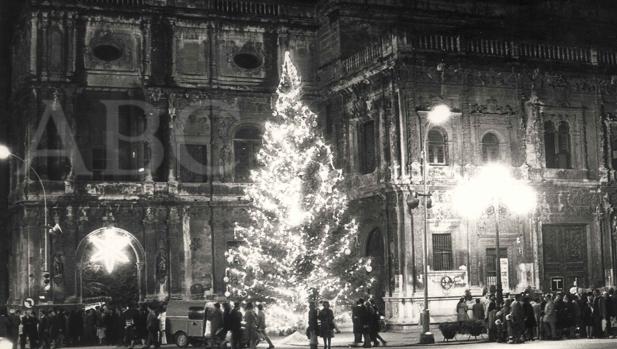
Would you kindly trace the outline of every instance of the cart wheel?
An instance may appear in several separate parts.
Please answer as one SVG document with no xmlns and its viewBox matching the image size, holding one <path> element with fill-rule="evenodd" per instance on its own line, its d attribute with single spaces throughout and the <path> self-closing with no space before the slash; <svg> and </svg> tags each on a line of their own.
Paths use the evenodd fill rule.
<svg viewBox="0 0 617 349">
<path fill-rule="evenodd" d="M 187 347 L 189 343 L 189 339 L 185 332 L 177 332 L 175 335 L 175 343 L 178 347 L 183 348 Z"/>
<path fill-rule="evenodd" d="M 221 342 L 219 346 L 219 349 L 226 349 L 231 347 L 229 342 L 225 340 L 221 341 Z"/>
</svg>

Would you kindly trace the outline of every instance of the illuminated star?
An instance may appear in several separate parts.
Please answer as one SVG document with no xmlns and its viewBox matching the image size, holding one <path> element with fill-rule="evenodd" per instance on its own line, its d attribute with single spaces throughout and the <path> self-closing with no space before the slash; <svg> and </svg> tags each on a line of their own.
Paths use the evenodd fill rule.
<svg viewBox="0 0 617 349">
<path fill-rule="evenodd" d="M 90 240 L 95 247 L 95 251 L 91 258 L 91 261 L 96 262 L 101 262 L 109 273 L 112 273 L 116 265 L 116 264 L 129 263 L 129 257 L 124 253 L 124 250 L 129 243 L 128 237 L 120 235 L 115 232 L 107 230 L 102 234 L 97 236 L 93 236 Z"/>
</svg>

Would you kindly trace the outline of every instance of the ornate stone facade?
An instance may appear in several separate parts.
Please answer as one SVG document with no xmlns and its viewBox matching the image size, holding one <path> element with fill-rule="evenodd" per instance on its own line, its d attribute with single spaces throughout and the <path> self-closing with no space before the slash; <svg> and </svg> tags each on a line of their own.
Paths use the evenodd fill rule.
<svg viewBox="0 0 617 349">
<path fill-rule="evenodd" d="M 225 248 L 234 241 L 233 223 L 246 219 L 236 144 L 238 131 L 249 126 L 259 130 L 271 113 L 271 100 L 284 50 L 290 50 L 305 82 L 305 97 L 319 115 L 325 136 L 337 152 L 337 165 L 345 171 L 353 212 L 360 221 L 359 253 L 375 257 L 379 279 L 374 293 L 384 298 L 389 322 L 403 327 L 417 322 L 424 288 L 428 286 L 434 320 L 448 319 L 456 301 L 469 288 L 475 296 L 496 280 L 494 258 L 498 252 L 509 259 L 507 282 L 511 289 L 569 287 L 575 278 L 580 287 L 615 285 L 617 236 L 615 218 L 617 154 L 617 54 L 609 39 L 588 41 L 589 33 L 617 33 L 609 11 L 595 11 L 585 3 L 577 15 L 595 19 L 586 32 L 552 30 L 569 26 L 567 18 L 575 3 L 556 8 L 551 0 L 528 5 L 509 5 L 486 1 L 301 1 L 197 1 L 131 0 L 120 12 L 113 1 L 78 1 L 33 1 L 16 21 L 14 33 L 10 130 L 10 147 L 43 175 L 49 206 L 48 217 L 63 228 L 63 235 L 52 239 L 50 259 L 54 264 L 54 298 L 62 302 L 80 294 L 79 245 L 90 232 L 111 224 L 130 233 L 144 250 L 143 265 L 138 265 L 142 297 L 194 298 L 196 292 L 224 292 Z M 452 191 L 460 180 L 476 173 L 488 157 L 485 138 L 489 133 L 498 141 L 490 156 L 510 166 L 515 176 L 530 183 L 538 193 L 538 209 L 523 218 L 504 211 L 500 220 L 502 253 L 495 251 L 494 217 L 489 213 L 475 220 L 461 218 L 452 210 Z M 42 192 L 34 177 L 24 181 L 24 168 L 12 162 L 9 201 L 11 303 L 41 292 L 44 211 Z M 429 138 L 428 110 L 438 103 L 446 103 L 454 113 L 439 130 L 444 138 L 439 161 L 427 171 L 433 204 L 429 214 L 429 275 L 423 275 L 423 206 L 410 212 L 406 201 L 422 188 L 419 135 Z M 112 159 L 106 149 L 105 116 L 116 107 L 118 115 L 136 115 L 117 106 L 119 100 L 144 109 L 133 124 L 117 125 L 122 152 L 131 155 Z M 43 125 L 38 149 L 29 142 L 45 117 L 54 121 L 60 141 Z M 118 177 L 100 170 L 102 158 L 128 171 Z M 45 147 L 65 152 L 44 161 L 32 156 Z M 536 35 L 519 28 L 522 19 L 538 28 Z M 203 167 L 190 168 L 181 160 L 189 156 Z M 492 32 L 490 39 L 473 30 L 474 25 Z M 541 14 L 557 14 L 549 25 Z M 555 248 L 570 252 L 556 256 Z M 364 14 L 376 13 L 370 22 Z"/>
</svg>

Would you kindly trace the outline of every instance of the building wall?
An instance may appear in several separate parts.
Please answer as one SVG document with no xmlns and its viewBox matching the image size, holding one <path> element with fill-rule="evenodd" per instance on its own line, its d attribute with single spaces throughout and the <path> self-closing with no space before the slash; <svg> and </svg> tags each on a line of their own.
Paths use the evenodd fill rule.
<svg viewBox="0 0 617 349">
<path fill-rule="evenodd" d="M 499 161 L 509 166 L 514 176 L 532 186 L 538 194 L 537 209 L 521 217 L 506 211 L 500 214 L 500 248 L 504 248 L 508 261 L 508 290 L 520 292 L 528 287 L 549 291 L 560 278 L 566 291 L 576 281 L 579 288 L 614 286 L 614 228 L 611 224 L 612 174 L 607 155 L 612 146 L 608 144 L 613 104 L 616 98 L 613 81 L 616 61 L 604 59 L 614 52 L 610 43 L 597 41 L 594 49 L 579 51 L 586 45 L 578 34 L 564 35 L 553 28 L 564 28 L 569 20 L 548 4 L 539 5 L 541 10 L 558 14 L 547 23 L 536 22 L 524 6 L 475 7 L 471 3 L 415 2 L 410 7 L 469 14 L 462 23 L 457 15 L 437 17 L 432 21 L 403 11 L 402 7 L 382 8 L 369 19 L 361 14 L 367 12 L 364 4 L 325 8 L 324 15 L 331 19 L 320 30 L 340 37 L 342 59 L 320 67 L 319 73 L 328 89 L 325 97 L 327 120 L 338 120 L 325 127 L 338 131 L 337 149 L 347 160 L 344 165 L 351 195 L 364 205 L 357 212 L 381 211 L 382 220 L 380 229 L 385 235 L 397 238 L 394 246 L 385 245 L 384 253 L 397 263 L 389 266 L 390 278 L 386 292 L 386 306 L 390 322 L 402 326 L 417 322 L 427 281 L 423 274 L 424 209 L 422 204 L 410 212 L 406 204 L 414 192 L 423 193 L 419 133 L 426 140 L 428 133 L 427 113 L 435 105 L 445 102 L 453 111 L 449 121 L 441 127 L 447 135 L 445 164 L 429 166 L 428 177 L 432 200 L 428 224 L 428 284 L 433 320 L 442 321 L 452 317 L 456 302 L 468 288 L 477 296 L 496 281 L 489 271 L 489 250 L 496 246 L 494 215 L 489 212 L 478 218 L 463 218 L 453 209 L 452 194 L 461 180 L 473 176 L 484 164 L 482 156 L 482 137 L 490 132 L 499 139 Z M 566 121 L 570 124 L 571 166 L 567 169 L 549 168 L 545 148 L 545 121 Z M 451 269 L 436 270 L 432 234 L 450 234 Z M 368 120 L 376 125 L 372 141 L 377 158 L 371 172 L 361 168 L 367 157 L 363 126 Z M 394 208 L 363 203 L 392 196 Z M 538 32 L 530 31 L 515 22 L 523 18 Z M 600 19 L 589 31 L 605 29 L 607 23 Z M 500 25 L 491 19 L 508 14 Z M 353 37 L 373 38 L 366 45 Z M 490 28 L 490 39 L 478 30 Z M 384 36 L 382 27 L 391 27 Z M 399 16 L 392 26 L 394 13 Z M 537 46 L 539 42 L 554 46 Z M 329 47 L 324 54 L 333 54 Z"/>
<path fill-rule="evenodd" d="M 10 148 L 40 173 L 46 190 L 49 223 L 59 223 L 63 233 L 51 239 L 47 271 L 44 266 L 44 206 L 42 189 L 33 174 L 24 182 L 24 171 L 17 166 L 11 167 L 9 230 L 12 234 L 10 263 L 11 303 L 20 303 L 26 297 L 44 294 L 43 272 L 50 271 L 54 280 L 52 291 L 55 301 L 79 301 L 81 256 L 76 249 L 88 234 L 103 227 L 112 226 L 128 231 L 145 251 L 141 283 L 142 297 L 192 298 L 206 290 L 224 294 L 225 251 L 233 240 L 233 225 L 246 219 L 243 183 L 235 169 L 234 139 L 236 131 L 248 125 L 260 129 L 271 112 L 270 106 L 284 52 L 290 50 L 303 78 L 307 95 L 314 93 L 315 73 L 314 27 L 310 16 L 312 9 L 304 4 L 279 5 L 265 2 L 239 8 L 235 2 L 199 5 L 194 11 L 180 4 L 170 12 L 163 4 L 135 1 L 119 12 L 112 2 L 89 6 L 62 5 L 52 8 L 41 3 L 26 11 L 16 27 L 13 66 L 13 112 L 9 121 L 11 135 Z M 252 54 L 256 60 L 244 69 L 236 59 L 239 54 Z M 67 150 L 50 158 L 41 157 L 40 149 L 63 149 Z M 194 157 L 204 172 L 197 175 L 184 158 Z M 112 167 L 115 161 L 124 172 L 105 173 L 100 166 Z M 137 111 L 117 106 L 124 103 L 139 107 Z M 117 117 L 118 125 L 109 123 Z"/>
<path fill-rule="evenodd" d="M 78 244 L 93 230 L 112 225 L 132 233 L 146 251 L 141 284 L 144 297 L 192 298 L 197 285 L 212 286 L 215 293 L 224 293 L 225 250 L 233 238 L 233 223 L 246 220 L 243 187 L 234 171 L 234 132 L 245 125 L 261 126 L 268 117 L 283 52 L 288 48 L 303 77 L 306 101 L 319 113 L 324 134 L 336 150 L 337 165 L 344 170 L 352 202 L 350 209 L 360 222 L 359 250 L 379 261 L 376 272 L 390 321 L 401 326 L 417 322 L 423 289 L 428 286 L 435 320 L 448 319 L 454 303 L 468 288 L 477 296 L 490 282 L 486 249 L 495 247 L 493 215 L 472 220 L 459 217 L 452 209 L 451 192 L 461 178 L 475 174 L 482 165 L 482 137 L 489 131 L 498 136 L 500 158 L 518 178 L 525 180 L 538 191 L 538 208 L 526 218 L 502 213 L 500 246 L 505 248 L 509 263 L 509 284 L 517 291 L 529 286 L 545 290 L 562 270 L 543 265 L 555 249 L 585 250 L 585 264 L 572 264 L 572 270 L 586 270 L 578 286 L 591 287 L 615 284 L 615 222 L 612 206 L 614 200 L 617 97 L 615 79 L 617 62 L 613 44 L 617 31 L 610 17 L 615 5 L 572 1 L 558 8 L 550 1 L 522 4 L 482 1 L 322 1 L 318 3 L 259 1 L 248 7 L 233 1 L 174 2 L 174 7 L 162 1 L 132 1 L 122 10 L 104 2 L 49 7 L 40 3 L 25 11 L 15 27 L 10 132 L 13 152 L 30 160 L 37 150 L 30 140 L 41 139 L 39 148 L 67 145 L 65 156 L 29 162 L 41 173 L 49 197 L 49 222 L 59 222 L 64 234 L 52 240 L 52 257 L 61 252 L 62 272 L 55 279 L 54 296 L 67 302 L 80 294 Z M 42 289 L 43 221 L 42 193 L 34 177 L 24 182 L 24 170 L 13 165 L 10 178 L 11 301 L 19 304 L 24 297 L 38 295 Z M 430 234 L 451 234 L 452 270 L 434 270 L 432 236 L 428 235 L 430 276 L 423 276 L 423 205 L 410 211 L 407 205 L 414 193 L 422 192 L 419 134 L 427 135 L 426 113 L 437 103 L 447 103 L 454 113 L 443 129 L 448 135 L 446 164 L 429 168 L 429 189 L 433 193 L 428 225 Z M 156 131 L 130 143 L 121 161 L 133 171 L 120 177 L 96 171 L 107 141 L 103 116 L 119 101 L 152 105 L 142 113 L 118 112 L 135 119 L 135 137 L 154 124 Z M 543 127 L 546 120 L 570 122 L 572 169 L 547 169 Z M 186 173 L 181 143 L 195 146 L 208 170 L 198 181 Z M 254 68 L 240 68 L 235 60 L 239 53 L 252 53 L 257 60 Z M 47 116 L 55 120 L 59 135 L 40 126 Z M 573 236 L 555 245 L 554 234 Z M 579 20 L 587 24 L 579 30 L 571 30 Z"/>
</svg>

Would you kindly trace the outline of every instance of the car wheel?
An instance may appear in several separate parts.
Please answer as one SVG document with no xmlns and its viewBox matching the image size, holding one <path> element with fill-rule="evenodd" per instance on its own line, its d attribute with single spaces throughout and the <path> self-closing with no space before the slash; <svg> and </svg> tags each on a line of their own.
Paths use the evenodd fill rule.
<svg viewBox="0 0 617 349">
<path fill-rule="evenodd" d="M 182 332 L 179 332 L 175 334 L 175 343 L 178 347 L 183 348 L 187 347 L 189 343 L 189 338 L 186 333 Z"/>
</svg>

